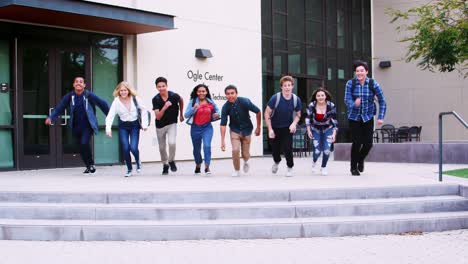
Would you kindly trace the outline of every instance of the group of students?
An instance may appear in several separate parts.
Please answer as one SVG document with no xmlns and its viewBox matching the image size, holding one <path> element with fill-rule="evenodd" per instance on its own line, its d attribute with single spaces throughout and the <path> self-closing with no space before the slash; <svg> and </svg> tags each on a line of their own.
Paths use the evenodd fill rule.
<svg viewBox="0 0 468 264">
<path fill-rule="evenodd" d="M 212 99 L 208 86 L 204 84 L 199 84 L 193 88 L 185 112 L 183 98 L 175 92 L 169 91 L 167 78 L 158 77 L 155 82 L 158 93 L 152 100 L 153 111 L 155 115 L 156 131 L 163 168 L 162 175 L 177 171 L 175 160 L 177 133 L 177 121 L 185 122 L 191 126 L 190 131 L 196 175 L 202 173 L 202 165 L 204 161 L 204 174 L 211 175 L 211 143 L 213 135 L 212 122 L 220 120 L 221 150 L 226 151 L 226 128 L 229 119 L 229 136 L 231 140 L 233 167 L 232 177 L 240 177 L 240 157 L 243 161 L 243 173 L 249 172 L 250 147 L 252 132 L 256 136 L 260 136 L 261 110 L 247 98 L 238 96 L 237 86 L 231 85 L 227 86 L 224 91 L 227 99 L 221 110 Z M 45 121 L 47 126 L 62 113 L 65 108 L 70 107 L 70 124 L 75 138 L 80 147 L 80 155 L 86 167 L 84 173 L 92 173 L 96 171 L 90 145 L 91 134 L 98 132 L 96 113 L 97 105 L 106 116 L 106 136 L 112 137 L 112 126 L 115 116 L 118 116 L 119 139 L 127 169 L 124 177 L 132 176 L 133 168 L 130 153 L 134 156 L 136 163 L 136 171 L 140 173 L 142 166 L 138 148 L 140 130 L 147 130 L 149 122 L 145 105 L 128 82 L 119 82 L 113 93 L 114 99 L 109 109 L 108 104 L 93 93 L 85 90 L 86 84 L 83 77 L 75 77 L 73 85 L 74 90 L 65 95 L 59 104 Z M 375 97 L 379 101 L 378 125 L 382 125 L 386 110 L 386 104 L 382 89 L 376 81 L 367 77 L 368 67 L 365 62 L 359 61 L 354 65 L 356 77 L 347 82 L 345 90 L 345 102 L 348 109 L 348 117 L 352 140 L 350 170 L 351 174 L 357 176 L 364 171 L 364 161 L 372 145 L 373 120 L 376 113 Z M 294 79 L 290 76 L 285 76 L 280 79 L 281 91 L 271 97 L 264 112 L 264 116 L 268 131 L 268 137 L 272 148 L 273 164 L 271 170 L 276 175 L 281 159 L 281 154 L 284 153 L 287 167 L 286 177 L 293 176 L 294 161 L 292 151 L 292 139 L 301 116 L 302 106 L 301 99 L 293 93 Z M 328 175 L 327 164 L 338 129 L 336 114 L 336 108 L 328 91 L 321 87 L 314 91 L 307 107 L 307 115 L 305 119 L 307 134 L 313 143 L 313 158 L 312 167 L 315 172 L 318 159 L 322 154 L 321 175 Z M 250 117 L 250 111 L 256 114 L 256 124 L 255 131 Z M 201 154 L 203 145 L 203 159 Z"/>
</svg>

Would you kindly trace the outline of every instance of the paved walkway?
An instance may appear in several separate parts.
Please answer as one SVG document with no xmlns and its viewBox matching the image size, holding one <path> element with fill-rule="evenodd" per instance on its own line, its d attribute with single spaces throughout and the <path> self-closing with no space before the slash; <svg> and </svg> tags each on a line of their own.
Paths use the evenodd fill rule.
<svg viewBox="0 0 468 264">
<path fill-rule="evenodd" d="M 0 191 L 66 191 L 79 192 L 102 191 L 206 191 L 233 190 L 260 190 L 349 187 L 433 184 L 438 182 L 438 164 L 387 163 L 367 162 L 364 173 L 359 177 L 350 176 L 348 162 L 330 161 L 328 166 L 329 176 L 323 176 L 311 173 L 311 157 L 295 158 L 295 176 L 290 178 L 285 177 L 286 171 L 285 160 L 281 163 L 279 172 L 275 175 L 271 174 L 272 157 L 261 157 L 250 160 L 251 167 L 250 173 L 237 178 L 231 177 L 232 169 L 232 164 L 230 159 L 214 160 L 211 167 L 213 173 L 211 177 L 193 176 L 194 165 L 192 161 L 178 162 L 179 171 L 174 174 L 161 176 L 162 167 L 160 163 L 143 164 L 143 169 L 142 173 L 129 178 L 123 177 L 125 170 L 124 165 L 110 166 L 99 166 L 96 175 L 82 175 L 83 168 L 74 168 L 20 171 L 0 172 Z M 458 182 L 468 185 L 468 180 L 444 175 L 444 182 Z M 466 168 L 468 164 L 462 165 L 449 164 L 444 166 L 444 170 Z"/>
<path fill-rule="evenodd" d="M 298 239 L 248 240 L 184 241 L 148 242 L 39 242 L 17 241 L 0 241 L 0 264 L 28 264 L 32 263 L 63 264 L 86 264 L 90 263 L 109 264 L 129 263 L 134 264 L 147 263 L 182 264 L 193 264 L 197 263 L 210 264 L 250 263 L 255 264 L 308 264 L 312 263 L 361 264 L 439 264 L 443 263 L 458 264 L 468 264 L 468 229 L 448 232 L 407 235 L 397 235 Z"/>
<path fill-rule="evenodd" d="M 289 264 L 307 263 L 372 264 L 439 263 L 464 264 L 468 263 L 468 229 L 448 232 L 408 235 L 365 236 L 351 237 L 266 240 L 240 240 L 141 242 L 60 242 L 0 241 L 0 264 L 46 263 L 50 264 L 61 263 L 73 264 L 93 263 L 106 264 L 133 263 L 162 263 L 166 264 L 179 263 L 241 263 L 270 264 L 274 263 Z M 251 159 L 251 172 L 238 178 L 231 178 L 232 165 L 230 160 L 214 160 L 212 166 L 213 175 L 209 177 L 193 176 L 194 163 L 190 161 L 178 162 L 179 170 L 176 174 L 161 176 L 161 163 L 144 164 L 142 173 L 130 178 L 123 178 L 125 166 L 99 166 L 96 175 L 82 175 L 82 168 L 0 172 L 0 191 L 69 191 L 74 192 L 111 191 L 208 191 L 231 190 L 259 190 L 388 186 L 438 184 L 438 166 L 434 164 L 366 163 L 366 172 L 360 177 L 353 177 L 348 174 L 348 162 L 329 161 L 329 176 L 313 175 L 310 168 L 311 158 L 296 158 L 295 176 L 291 178 L 284 177 L 286 170 L 284 161 L 277 176 L 270 173 L 272 161 L 270 157 Z M 468 185 L 468 180 L 444 175 L 444 182 L 455 182 Z M 445 170 L 468 167 L 468 165 L 444 165 Z"/>
</svg>

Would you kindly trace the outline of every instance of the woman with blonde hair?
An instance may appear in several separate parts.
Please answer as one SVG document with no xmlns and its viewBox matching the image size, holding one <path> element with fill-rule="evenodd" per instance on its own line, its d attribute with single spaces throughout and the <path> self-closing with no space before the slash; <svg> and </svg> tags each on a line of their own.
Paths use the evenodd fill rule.
<svg viewBox="0 0 468 264">
<path fill-rule="evenodd" d="M 148 124 L 147 115 L 141 115 L 142 121 L 140 126 L 139 117 L 139 112 L 146 112 L 146 109 L 141 100 L 137 96 L 136 92 L 128 82 L 123 81 L 118 84 L 114 90 L 113 95 L 115 98 L 111 106 L 108 114 L 106 118 L 106 135 L 111 138 L 112 134 L 111 128 L 115 115 L 119 115 L 119 140 L 122 147 L 123 156 L 127 167 L 127 172 L 124 177 L 128 177 L 132 175 L 132 166 L 130 152 L 132 153 L 136 161 L 137 170 L 138 174 L 141 170 L 141 162 L 138 149 L 140 129 L 147 130 Z"/>
</svg>

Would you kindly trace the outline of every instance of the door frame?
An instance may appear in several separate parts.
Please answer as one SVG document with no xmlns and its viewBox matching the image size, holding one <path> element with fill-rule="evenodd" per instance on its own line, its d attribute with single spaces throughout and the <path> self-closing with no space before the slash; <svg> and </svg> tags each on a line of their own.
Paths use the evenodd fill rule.
<svg viewBox="0 0 468 264">
<path fill-rule="evenodd" d="M 18 128 L 17 132 L 18 142 L 17 146 L 18 158 L 17 164 L 19 169 L 32 169 L 49 168 L 72 167 L 83 164 L 78 153 L 70 154 L 63 154 L 62 129 L 69 129 L 68 126 L 59 126 L 62 118 L 58 118 L 55 122 L 55 126 L 49 126 L 49 145 L 50 147 L 48 155 L 24 155 L 24 141 L 23 106 L 24 102 L 23 93 L 23 64 L 24 48 L 29 47 L 39 47 L 48 49 L 48 64 L 49 70 L 48 74 L 49 82 L 48 93 L 49 104 L 48 108 L 55 107 L 60 101 L 63 96 L 61 87 L 62 69 L 60 59 L 60 50 L 85 52 L 85 69 L 84 76 L 87 81 L 87 85 L 91 83 L 91 47 L 84 45 L 77 45 L 73 44 L 48 41 L 39 41 L 36 39 L 18 39 L 18 47 L 16 60 L 17 62 L 17 88 L 18 86 L 17 99 L 18 104 L 17 111 L 17 120 Z M 87 88 L 91 88 L 91 84 Z"/>
</svg>

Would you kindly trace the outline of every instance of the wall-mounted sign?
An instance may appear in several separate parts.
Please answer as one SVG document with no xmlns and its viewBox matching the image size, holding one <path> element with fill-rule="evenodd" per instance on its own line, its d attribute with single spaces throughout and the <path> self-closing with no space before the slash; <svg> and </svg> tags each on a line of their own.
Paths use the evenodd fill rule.
<svg viewBox="0 0 468 264">
<path fill-rule="evenodd" d="M 206 72 L 202 73 L 201 74 L 199 70 L 195 71 L 197 72 L 190 70 L 187 73 L 187 77 L 195 82 L 200 81 L 215 81 L 219 82 L 223 81 L 223 75 L 221 75 L 214 73 Z"/>
<path fill-rule="evenodd" d="M 0 92 L 3 93 L 8 93 L 9 91 L 8 83 L 1 83 L 0 86 Z"/>
</svg>

